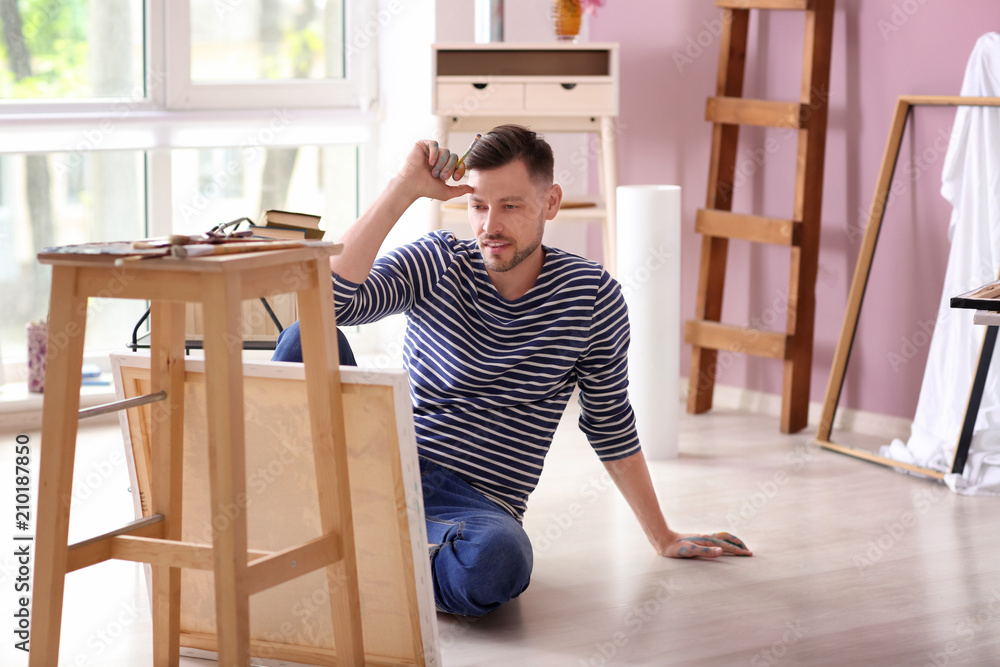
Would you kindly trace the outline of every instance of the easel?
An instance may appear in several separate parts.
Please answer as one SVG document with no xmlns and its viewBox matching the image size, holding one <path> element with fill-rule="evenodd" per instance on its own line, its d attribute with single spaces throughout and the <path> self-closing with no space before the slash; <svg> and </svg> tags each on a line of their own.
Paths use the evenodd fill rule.
<svg viewBox="0 0 1000 667">
<path fill-rule="evenodd" d="M 857 328 L 858 321 L 880 231 L 905 129 L 915 106 L 1000 106 L 1000 98 L 948 96 L 900 96 L 897 102 L 853 278 L 839 340 L 834 357 L 815 443 L 826 449 L 864 460 L 921 474 L 941 480 L 947 473 L 881 456 L 867 451 L 836 444 L 831 441 L 831 433 Z M 967 436 L 961 435 L 952 463 L 951 472 L 962 473 L 971 440 L 971 425 Z M 978 366 L 985 382 L 985 370 L 988 366 L 995 337 L 995 330 L 992 337 L 987 336 L 981 349 Z M 970 401 L 966 411 L 965 421 L 974 423 L 978 405 L 975 395 L 976 380 L 970 390 Z"/>
<path fill-rule="evenodd" d="M 148 258 L 115 267 L 115 255 L 74 252 L 72 247 L 38 255 L 41 262 L 53 266 L 38 502 L 30 667 L 50 667 L 58 663 L 65 574 L 112 558 L 152 563 L 154 665 L 175 667 L 179 662 L 181 567 L 213 571 L 219 664 L 225 667 L 245 667 L 250 660 L 249 596 L 324 567 L 339 664 L 363 665 L 364 655 L 358 582 L 332 292 L 329 281 L 329 257 L 341 249 L 332 243 L 313 242 L 302 248 L 184 259 Z M 299 308 L 321 529 L 321 537 L 275 552 L 247 551 L 246 484 L 240 308 L 242 300 L 295 291 Z M 78 420 L 84 337 L 89 297 L 141 299 L 152 301 L 151 391 L 140 400 L 100 407 L 89 414 L 151 403 L 150 515 L 109 533 L 69 546 L 68 529 Z M 207 389 L 210 505 L 212 545 L 182 541 L 185 302 L 202 303 L 205 311 L 205 384 Z"/>
<path fill-rule="evenodd" d="M 712 406 L 718 349 L 784 361 L 784 378 L 780 430 L 785 433 L 795 433 L 807 425 L 815 310 L 815 283 L 817 277 L 834 0 L 717 0 L 716 5 L 724 8 L 716 97 L 707 99 L 706 120 L 714 122 L 706 208 L 697 212 L 696 229 L 703 237 L 695 319 L 686 322 L 684 341 L 692 345 L 687 411 L 692 414 L 707 412 Z M 791 261 L 786 332 L 770 332 L 720 324 L 728 242 L 732 238 L 790 247 Z M 795 129 L 798 135 L 793 215 L 790 220 L 731 213 L 740 124 Z M 742 92 L 750 10 L 798 10 L 806 12 L 804 59 L 799 103 L 742 99 Z"/>
</svg>

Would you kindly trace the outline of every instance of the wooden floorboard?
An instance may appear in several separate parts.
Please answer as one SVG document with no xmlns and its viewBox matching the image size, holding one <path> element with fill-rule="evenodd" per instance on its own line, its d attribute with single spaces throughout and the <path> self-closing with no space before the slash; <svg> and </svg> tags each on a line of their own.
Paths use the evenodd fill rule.
<svg viewBox="0 0 1000 667">
<path fill-rule="evenodd" d="M 1000 498 L 957 496 L 940 484 L 810 446 L 811 433 L 780 435 L 775 418 L 721 410 L 694 417 L 681 412 L 679 459 L 651 463 L 654 482 L 671 525 L 681 530 L 732 531 L 756 552 L 753 558 L 685 562 L 657 557 L 579 431 L 572 407 L 559 428 L 538 489 L 530 501 L 524 524 L 536 550 L 532 583 L 520 599 L 479 620 L 439 615 L 444 667 L 650 665 L 996 665 L 1000 651 L 1000 533 L 996 529 Z M 68 579 L 61 664 L 98 664 L 110 667 L 151 665 L 148 604 L 140 565 L 115 561 L 73 574 Z M 118 427 L 101 427 L 82 430 L 72 531 L 80 538 L 108 529 L 132 513 Z M 0 648 L 0 664 L 18 667 L 27 663 L 6 641 Z M 8 471 L 13 437 L 0 438 L 0 467 Z M 0 607 L 14 603 L 7 586 Z M 183 666 L 207 664 L 185 657 Z"/>
</svg>

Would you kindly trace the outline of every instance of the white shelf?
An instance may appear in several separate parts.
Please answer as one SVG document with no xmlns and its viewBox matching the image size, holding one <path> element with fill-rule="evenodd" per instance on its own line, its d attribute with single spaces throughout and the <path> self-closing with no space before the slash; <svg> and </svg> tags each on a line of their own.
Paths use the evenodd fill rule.
<svg viewBox="0 0 1000 667">
<path fill-rule="evenodd" d="M 974 323 L 977 324 L 991 326 L 996 326 L 1000 325 L 1000 312 L 980 310 L 975 312 L 974 319 Z"/>
</svg>

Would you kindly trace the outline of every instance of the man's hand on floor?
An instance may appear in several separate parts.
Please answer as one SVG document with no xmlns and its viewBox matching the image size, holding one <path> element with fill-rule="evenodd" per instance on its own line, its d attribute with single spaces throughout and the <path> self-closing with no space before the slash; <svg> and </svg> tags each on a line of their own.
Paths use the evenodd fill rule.
<svg viewBox="0 0 1000 667">
<path fill-rule="evenodd" d="M 676 534 L 676 539 L 659 550 L 660 555 L 667 557 L 680 558 L 693 558 L 697 557 L 710 558 L 716 558 L 727 554 L 737 556 L 749 556 L 753 554 L 739 538 L 726 532 L 707 534 Z"/>
</svg>

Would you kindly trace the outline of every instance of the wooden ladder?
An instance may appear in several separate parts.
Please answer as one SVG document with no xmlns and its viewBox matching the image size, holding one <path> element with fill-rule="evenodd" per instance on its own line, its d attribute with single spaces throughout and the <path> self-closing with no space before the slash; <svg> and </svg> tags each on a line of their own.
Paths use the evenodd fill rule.
<svg viewBox="0 0 1000 667">
<path fill-rule="evenodd" d="M 687 412 L 704 413 L 712 407 L 718 350 L 784 360 L 781 431 L 790 434 L 807 426 L 815 310 L 815 284 L 817 275 L 834 0 L 716 0 L 716 4 L 723 9 L 719 65 L 716 96 L 707 100 L 706 119 L 714 123 L 706 208 L 697 211 L 696 232 L 703 235 L 695 319 L 686 322 L 684 341 L 692 345 Z M 728 242 L 731 238 L 789 246 L 791 255 L 786 332 L 771 332 L 720 324 Z M 793 215 L 790 220 L 731 212 L 740 124 L 797 129 L 797 159 Z M 795 102 L 743 99 L 742 94 L 750 10 L 798 10 L 806 12 L 805 39 L 800 101 Z"/>
</svg>

